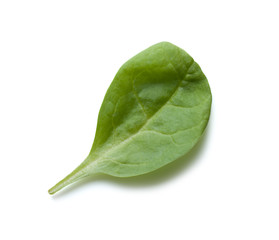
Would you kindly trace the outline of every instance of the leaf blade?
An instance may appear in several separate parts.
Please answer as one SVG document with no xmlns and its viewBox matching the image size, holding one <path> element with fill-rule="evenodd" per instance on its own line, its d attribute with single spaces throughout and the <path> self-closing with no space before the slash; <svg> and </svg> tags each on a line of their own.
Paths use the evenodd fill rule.
<svg viewBox="0 0 279 240">
<path fill-rule="evenodd" d="M 119 177 L 126 177 L 138 175 L 153 171 L 186 153 L 195 145 L 207 124 L 209 118 L 211 102 L 211 95 L 209 86 L 206 78 L 198 65 L 188 54 L 183 54 L 188 58 L 186 68 L 184 67 L 184 72 L 175 68 L 173 63 L 169 64 L 164 63 L 169 66 L 168 71 L 173 68 L 172 75 L 181 76 L 177 84 L 163 101 L 158 101 L 162 104 L 153 110 L 152 114 L 149 114 L 147 118 L 136 131 L 136 133 L 132 134 L 128 137 L 123 139 L 107 149 L 101 156 L 98 161 L 104 162 L 100 168 L 100 172 Z M 192 136 L 196 138 L 190 140 L 189 134 L 181 133 L 183 129 L 180 129 L 180 133 L 177 134 L 179 123 L 175 123 L 176 118 L 165 118 L 169 115 L 180 115 L 184 111 L 179 110 L 180 114 L 169 114 L 171 111 L 167 108 L 171 106 L 177 108 L 183 108 L 190 112 L 183 117 L 187 119 L 195 118 L 191 126 L 187 126 L 190 130 Z M 147 146 L 154 145 L 153 151 L 159 150 L 163 142 L 167 149 L 173 148 L 178 154 L 171 153 L 171 157 L 167 157 L 163 154 L 165 161 L 160 161 L 157 156 L 153 156 Z M 144 140 L 141 140 L 141 133 L 146 134 L 147 131 L 154 131 L 160 134 L 170 135 L 164 141 L 161 136 L 156 146 L 156 138 L 150 137 L 143 137 Z M 138 96 L 149 96 L 151 95 L 138 93 L 136 98 L 143 112 L 145 108 L 149 103 L 149 99 Z M 189 94 L 183 102 L 189 104 L 189 106 L 181 105 L 181 91 L 185 93 L 185 89 Z M 137 159 L 144 159 L 149 167 L 137 166 L 133 163 L 137 162 Z M 176 132 L 161 132 L 157 130 L 164 126 L 164 130 L 172 130 L 165 127 L 172 125 Z M 200 99 L 196 100 L 192 97 L 197 94 L 197 89 L 202 97 L 206 97 L 201 101 Z M 143 151 L 145 156 L 152 156 L 152 161 L 142 156 L 142 154 L 136 154 L 137 151 Z M 174 143 L 184 145 L 182 150 L 171 145 Z M 199 119 L 200 125 L 194 126 L 197 118 Z M 134 80 L 130 80 L 133 90 L 135 85 Z M 145 89 L 152 89 L 153 86 L 145 85 Z M 171 44 L 172 49 L 174 47 L 180 51 L 184 51 Z M 192 110 L 197 107 L 199 107 L 197 112 Z M 130 157 L 132 153 L 137 157 Z M 166 69 L 163 69 L 163 73 L 166 74 Z M 189 143 L 182 144 L 183 140 Z M 113 81 L 118 81 L 117 76 Z M 153 71 L 153 75 L 159 72 Z M 129 74 L 127 70 L 124 74 Z M 162 55 L 166 56 L 165 51 Z M 203 84 L 197 84 L 198 81 Z M 203 104 L 204 108 L 199 106 Z M 165 45 L 170 43 L 162 43 Z M 136 77 L 140 77 L 139 73 Z M 162 78 L 162 74 L 158 75 Z M 169 74 L 166 78 L 169 79 Z M 137 148 L 132 148 L 137 145 Z M 134 166 L 133 171 L 131 166 Z M 132 61 L 138 62 L 132 59 Z M 148 139 L 152 139 L 150 142 Z M 171 59 L 177 61 L 176 59 Z M 168 84 L 168 89 L 170 89 Z M 184 90 L 180 88 L 185 88 Z M 162 112 L 166 113 L 160 114 Z"/>
</svg>

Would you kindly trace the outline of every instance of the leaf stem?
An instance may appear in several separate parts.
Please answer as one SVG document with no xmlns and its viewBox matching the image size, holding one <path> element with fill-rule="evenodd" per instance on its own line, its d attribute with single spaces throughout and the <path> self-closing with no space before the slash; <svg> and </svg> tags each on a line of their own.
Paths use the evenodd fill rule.
<svg viewBox="0 0 279 240">
<path fill-rule="evenodd" d="M 48 193 L 52 195 L 54 194 L 63 188 L 83 178 L 87 176 L 88 174 L 86 170 L 86 165 L 88 165 L 83 163 L 80 165 L 73 171 L 63 179 L 60 181 L 58 183 L 48 190 Z"/>
</svg>

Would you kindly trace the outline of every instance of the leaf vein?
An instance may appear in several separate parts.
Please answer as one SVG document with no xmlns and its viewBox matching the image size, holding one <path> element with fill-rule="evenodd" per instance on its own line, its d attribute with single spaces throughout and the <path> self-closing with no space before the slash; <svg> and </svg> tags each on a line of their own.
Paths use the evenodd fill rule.
<svg viewBox="0 0 279 240">
<path fill-rule="evenodd" d="M 184 77 L 182 78 L 181 79 L 177 85 L 177 86 L 174 90 L 170 96 L 162 106 L 153 114 L 148 118 L 138 130 L 137 132 L 131 135 L 120 143 L 114 147 L 110 148 L 110 150 L 106 151 L 102 157 L 98 159 L 106 159 L 105 158 L 105 156 L 109 154 L 109 152 L 113 151 L 113 150 L 118 148 L 119 146 L 123 145 L 127 142 L 132 139 L 143 130 L 146 125 L 152 120 L 154 116 L 158 114 L 163 108 L 171 99 L 176 93 L 179 87 L 186 76 L 189 70 L 193 64 L 194 62 L 193 58 L 192 61 L 187 70 Z M 96 159 L 97 162 L 99 160 L 97 159 Z M 111 159 L 107 159 L 110 160 L 111 162 Z"/>
</svg>

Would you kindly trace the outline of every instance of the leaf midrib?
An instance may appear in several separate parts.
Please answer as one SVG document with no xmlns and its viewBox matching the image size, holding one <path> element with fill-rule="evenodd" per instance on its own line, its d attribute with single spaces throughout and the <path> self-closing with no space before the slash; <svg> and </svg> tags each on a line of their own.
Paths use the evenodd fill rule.
<svg viewBox="0 0 279 240">
<path fill-rule="evenodd" d="M 144 128 L 155 116 L 156 115 L 160 113 L 160 112 L 175 95 L 181 84 L 183 80 L 185 80 L 186 77 L 189 71 L 189 70 L 194 63 L 196 61 L 192 60 L 184 76 L 177 85 L 177 86 L 166 102 L 152 115 L 151 114 L 150 118 L 146 120 L 144 124 L 139 128 L 137 132 L 131 135 L 127 138 L 118 144 L 111 148 L 104 152 L 106 153 L 102 155 L 94 160 L 94 163 L 96 164 L 101 160 L 105 158 L 103 157 L 107 155 L 115 149 L 116 149 L 120 146 L 131 140 L 137 135 L 141 133 Z M 170 62 L 173 67 L 173 64 Z M 99 152 L 102 153 L 103 151 Z M 175 68 L 175 71 L 177 71 Z"/>
</svg>

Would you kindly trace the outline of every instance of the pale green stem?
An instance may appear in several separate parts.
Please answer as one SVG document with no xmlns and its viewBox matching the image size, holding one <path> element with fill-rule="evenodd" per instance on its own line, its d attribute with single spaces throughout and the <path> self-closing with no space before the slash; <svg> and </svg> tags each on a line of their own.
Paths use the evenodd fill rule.
<svg viewBox="0 0 279 240">
<path fill-rule="evenodd" d="M 58 191 L 67 186 L 89 175 L 87 170 L 88 164 L 88 157 L 86 160 L 73 171 L 63 179 L 50 189 L 48 191 L 49 194 L 54 194 Z"/>
</svg>

